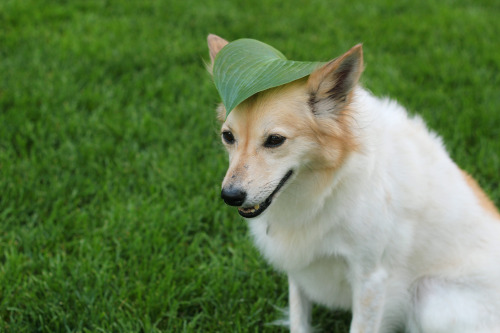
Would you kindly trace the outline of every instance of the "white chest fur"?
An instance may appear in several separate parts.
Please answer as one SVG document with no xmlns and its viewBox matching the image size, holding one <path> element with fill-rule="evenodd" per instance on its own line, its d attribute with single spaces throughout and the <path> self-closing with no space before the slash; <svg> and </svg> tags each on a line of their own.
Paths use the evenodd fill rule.
<svg viewBox="0 0 500 333">
<path fill-rule="evenodd" d="M 289 273 L 289 275 L 301 288 L 310 300 L 331 308 L 336 309 L 350 310 L 352 305 L 352 289 L 348 277 L 348 266 L 344 259 L 340 257 L 332 256 L 331 257 L 318 259 L 314 261 L 307 267 L 301 270 Z"/>
</svg>

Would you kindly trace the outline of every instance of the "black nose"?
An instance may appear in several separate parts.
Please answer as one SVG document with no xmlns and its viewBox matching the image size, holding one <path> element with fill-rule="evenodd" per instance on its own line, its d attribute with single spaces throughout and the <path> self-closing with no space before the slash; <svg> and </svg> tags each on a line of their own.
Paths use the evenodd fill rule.
<svg viewBox="0 0 500 333">
<path fill-rule="evenodd" d="M 246 192 L 238 188 L 230 187 L 228 188 L 223 188 L 221 193 L 221 197 L 225 202 L 227 204 L 233 206 L 241 206 L 245 200 L 247 195 Z"/>
</svg>

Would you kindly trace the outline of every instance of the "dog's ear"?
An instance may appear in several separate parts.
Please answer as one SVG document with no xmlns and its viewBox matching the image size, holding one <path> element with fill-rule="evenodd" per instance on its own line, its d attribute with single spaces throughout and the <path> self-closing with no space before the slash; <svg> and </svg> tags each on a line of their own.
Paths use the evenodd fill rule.
<svg viewBox="0 0 500 333">
<path fill-rule="evenodd" d="M 214 62 L 215 58 L 218 53 L 224 46 L 228 44 L 228 41 L 218 36 L 213 34 L 209 34 L 207 38 L 208 48 L 209 48 L 210 58 L 211 62 L 207 67 L 210 72 L 212 72 Z"/>
<path fill-rule="evenodd" d="M 363 60 L 362 45 L 358 44 L 341 56 L 329 62 L 315 71 L 310 75 L 307 83 L 310 96 L 309 101 L 310 106 L 314 114 L 321 115 L 335 114 L 335 111 L 340 109 L 349 103 L 351 91 L 356 85 L 363 70 Z"/>
</svg>

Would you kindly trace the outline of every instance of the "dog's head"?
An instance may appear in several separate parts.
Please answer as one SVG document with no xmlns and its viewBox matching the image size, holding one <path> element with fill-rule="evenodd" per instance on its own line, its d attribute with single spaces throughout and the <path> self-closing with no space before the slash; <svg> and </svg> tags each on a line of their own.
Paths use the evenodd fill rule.
<svg viewBox="0 0 500 333">
<path fill-rule="evenodd" d="M 229 167 L 222 184 L 221 196 L 228 205 L 237 206 L 241 216 L 248 218 L 256 217 L 264 212 L 295 177 L 302 172 L 318 172 L 328 170 L 332 172 L 341 165 L 348 153 L 354 150 L 356 145 L 351 129 L 351 105 L 353 90 L 357 83 L 363 68 L 362 51 L 361 45 L 357 45 L 340 57 L 329 62 L 315 71 L 310 76 L 257 94 L 249 98 L 236 107 L 226 118 L 226 111 L 223 105 L 218 106 L 218 118 L 222 123 L 221 138 L 229 154 Z M 208 35 L 208 43 L 212 65 L 216 55 L 228 42 L 216 35 Z"/>
</svg>

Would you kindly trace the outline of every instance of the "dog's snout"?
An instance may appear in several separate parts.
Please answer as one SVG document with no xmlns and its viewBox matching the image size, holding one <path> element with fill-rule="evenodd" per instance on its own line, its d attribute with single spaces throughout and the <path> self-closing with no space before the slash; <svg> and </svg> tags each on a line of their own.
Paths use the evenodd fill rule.
<svg viewBox="0 0 500 333">
<path fill-rule="evenodd" d="M 221 192 L 221 197 L 225 202 L 227 204 L 233 206 L 241 206 L 245 200 L 247 195 L 247 193 L 241 189 L 239 188 L 230 187 L 228 188 L 223 188 Z"/>
</svg>

